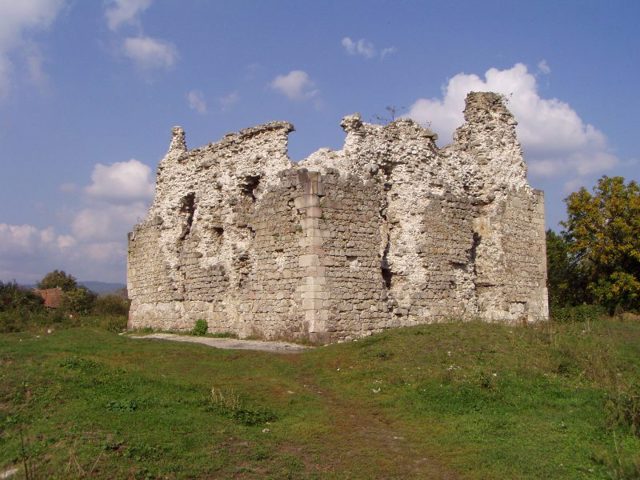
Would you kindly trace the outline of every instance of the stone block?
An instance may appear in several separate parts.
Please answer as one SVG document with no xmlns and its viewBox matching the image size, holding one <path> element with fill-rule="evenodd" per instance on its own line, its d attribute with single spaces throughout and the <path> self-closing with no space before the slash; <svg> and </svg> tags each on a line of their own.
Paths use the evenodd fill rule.
<svg viewBox="0 0 640 480">
<path fill-rule="evenodd" d="M 322 210 L 320 207 L 314 206 L 315 207 L 310 207 L 306 209 L 306 214 L 307 218 L 321 218 L 322 216 Z"/>
<path fill-rule="evenodd" d="M 308 267 L 319 266 L 320 264 L 320 260 L 318 255 L 316 254 L 304 254 L 299 256 L 299 266 L 302 267 Z"/>
<path fill-rule="evenodd" d="M 310 194 L 306 194 L 301 196 L 294 199 L 294 204 L 297 209 L 304 209 L 314 207 L 318 207 L 320 204 L 320 200 L 317 195 Z"/>
</svg>

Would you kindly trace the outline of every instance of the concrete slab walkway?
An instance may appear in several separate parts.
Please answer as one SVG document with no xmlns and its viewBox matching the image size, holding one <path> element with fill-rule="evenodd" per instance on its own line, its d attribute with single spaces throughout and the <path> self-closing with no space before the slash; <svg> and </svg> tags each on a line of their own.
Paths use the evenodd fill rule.
<svg viewBox="0 0 640 480">
<path fill-rule="evenodd" d="M 286 342 L 274 342 L 254 340 L 244 340 L 228 338 L 203 337 L 166 333 L 154 333 L 146 335 L 126 335 L 130 338 L 137 339 L 151 339 L 203 344 L 211 347 L 223 349 L 254 350 L 279 353 L 299 353 L 314 347 L 305 346 Z"/>
</svg>

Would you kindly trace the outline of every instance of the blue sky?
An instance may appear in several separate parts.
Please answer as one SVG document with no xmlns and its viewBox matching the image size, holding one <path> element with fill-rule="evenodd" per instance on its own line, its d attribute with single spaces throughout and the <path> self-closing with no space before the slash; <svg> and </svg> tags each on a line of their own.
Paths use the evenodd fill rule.
<svg viewBox="0 0 640 480">
<path fill-rule="evenodd" d="M 563 198 L 581 186 L 591 188 L 601 175 L 617 175 L 640 181 L 640 153 L 637 138 L 640 65 L 640 1 L 347 1 L 67 0 L 0 0 L 0 281 L 33 282 L 54 268 L 63 269 L 84 280 L 125 281 L 126 234 L 144 214 L 152 196 L 155 168 L 168 147 L 172 125 L 183 125 L 190 148 L 218 140 L 225 133 L 272 120 L 290 120 L 297 129 L 290 137 L 290 157 L 297 160 L 322 147 L 341 148 L 344 136 L 339 126 L 342 116 L 359 111 L 365 120 L 387 115 L 388 105 L 437 131 L 444 146 L 461 120 L 462 99 L 468 90 L 493 90 L 505 94 L 516 117 L 532 186 L 546 191 L 547 224 L 554 229 L 565 214 Z"/>
</svg>

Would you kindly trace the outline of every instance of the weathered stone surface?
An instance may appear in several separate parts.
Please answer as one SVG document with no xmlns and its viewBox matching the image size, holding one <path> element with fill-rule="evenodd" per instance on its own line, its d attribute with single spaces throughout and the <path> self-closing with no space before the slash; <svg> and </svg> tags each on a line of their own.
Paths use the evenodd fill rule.
<svg viewBox="0 0 640 480">
<path fill-rule="evenodd" d="M 516 137 L 514 119 L 498 94 L 472 92 L 467 99 L 464 125 L 457 130 L 452 144 L 440 150 L 435 143 L 436 135 L 409 120 L 399 120 L 385 126 L 366 124 L 356 114 L 344 118 L 345 144 L 341 151 L 319 150 L 296 165 L 287 156 L 288 134 L 294 127 L 286 122 L 274 122 L 225 136 L 220 142 L 188 151 L 183 130 L 176 126 L 168 153 L 158 167 L 156 195 L 146 219 L 129 234 L 128 288 L 131 299 L 130 326 L 189 330 L 197 319 L 207 319 L 210 331 L 268 338 L 309 338 L 320 343 L 355 338 L 390 327 L 440 321 L 453 317 L 513 323 L 548 319 L 547 302 L 543 194 L 529 187 L 521 149 Z"/>
</svg>

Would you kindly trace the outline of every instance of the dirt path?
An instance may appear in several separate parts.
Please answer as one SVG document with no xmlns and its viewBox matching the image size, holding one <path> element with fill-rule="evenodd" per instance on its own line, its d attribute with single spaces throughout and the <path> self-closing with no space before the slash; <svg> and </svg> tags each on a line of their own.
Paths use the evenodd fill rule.
<svg viewBox="0 0 640 480">
<path fill-rule="evenodd" d="M 324 387 L 318 384 L 312 372 L 301 370 L 298 380 L 305 390 L 320 397 L 324 406 L 331 415 L 332 421 L 331 428 L 325 433 L 326 438 L 321 442 L 330 447 L 322 455 L 322 465 L 316 465 L 327 478 L 339 478 L 412 479 L 457 480 L 461 478 L 458 473 L 450 469 L 428 452 L 426 447 L 418 441 L 398 422 L 388 418 L 380 408 L 351 399 L 345 398 L 329 387 Z M 377 473 L 375 477 L 365 476 L 353 469 L 354 465 L 375 465 Z M 300 365 L 302 357 L 291 357 L 290 362 Z M 301 457 L 310 457 L 303 451 L 298 451 Z"/>
<path fill-rule="evenodd" d="M 226 338 L 203 337 L 166 333 L 155 333 L 146 335 L 127 335 L 128 338 L 139 339 L 144 340 L 144 339 L 167 340 L 172 341 L 203 344 L 214 348 L 225 349 L 254 350 L 279 353 L 300 353 L 313 347 L 284 342 L 272 342 L 253 340 L 243 340 Z"/>
<path fill-rule="evenodd" d="M 306 464 L 309 472 L 319 472 L 327 478 L 428 479 L 456 480 L 460 478 L 457 473 L 447 468 L 442 462 L 430 455 L 424 445 L 409 432 L 405 432 L 401 423 L 388 418 L 380 408 L 351 399 L 345 398 L 328 386 L 320 386 L 313 372 L 304 367 L 304 357 L 292 356 L 287 359 L 299 369 L 297 377 L 300 387 L 308 393 L 319 397 L 332 418 L 331 425 L 313 447 L 288 442 L 280 447 L 284 452 L 294 454 Z M 204 344 L 215 348 L 265 351 L 279 353 L 299 353 L 314 348 L 290 343 L 191 336 L 165 333 L 156 333 L 147 335 L 126 335 L 130 338 L 174 341 Z M 362 469 L 371 472 L 370 466 L 375 465 L 376 475 L 372 477 L 357 470 L 358 465 L 368 465 Z M 253 475 L 241 475 L 236 478 L 254 478 Z"/>
</svg>

